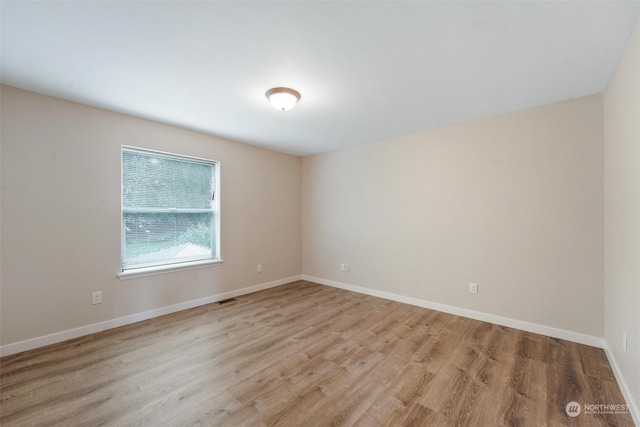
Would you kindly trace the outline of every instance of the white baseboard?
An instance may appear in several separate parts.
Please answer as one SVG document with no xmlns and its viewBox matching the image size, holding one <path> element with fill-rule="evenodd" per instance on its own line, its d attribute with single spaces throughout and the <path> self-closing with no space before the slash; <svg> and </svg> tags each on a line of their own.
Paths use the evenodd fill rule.
<svg viewBox="0 0 640 427">
<path fill-rule="evenodd" d="M 433 302 L 425 300 L 367 288 L 330 280 L 304 275 L 302 275 L 302 279 L 313 282 L 355 292 L 408 304 L 465 317 L 535 333 L 600 348 L 606 348 L 606 344 L 605 339 L 601 338 L 565 330 L 504 317 Z"/>
<path fill-rule="evenodd" d="M 72 329 L 14 343 L 0 346 L 0 356 L 5 356 L 83 336 L 113 328 L 141 321 L 219 301 L 267 289 L 300 280 L 302 276 L 293 276 L 291 277 L 218 294 L 164 307 L 92 324 Z"/>
<path fill-rule="evenodd" d="M 629 410 L 636 425 L 636 426 L 640 426 L 640 409 L 637 404 L 633 399 L 633 397 L 625 380 L 620 371 L 619 366 L 615 358 L 608 345 L 606 345 L 604 349 L 608 360 L 611 366 L 616 379 L 624 398 L 629 406 Z M 618 403 L 616 402 L 610 402 L 613 403 Z"/>
</svg>

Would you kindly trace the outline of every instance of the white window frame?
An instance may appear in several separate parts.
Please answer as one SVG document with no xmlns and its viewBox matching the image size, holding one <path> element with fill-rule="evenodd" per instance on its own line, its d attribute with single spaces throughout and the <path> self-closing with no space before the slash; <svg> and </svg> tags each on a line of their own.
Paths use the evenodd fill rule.
<svg viewBox="0 0 640 427">
<path fill-rule="evenodd" d="M 122 145 L 120 151 L 121 174 L 120 175 L 120 194 L 121 198 L 120 209 L 121 225 L 120 223 L 121 245 L 120 272 L 116 275 L 121 280 L 176 271 L 207 267 L 214 265 L 222 264 L 220 241 L 220 225 L 221 221 L 220 214 L 220 186 L 221 166 L 220 161 L 143 148 L 132 146 Z M 178 262 L 141 267 L 136 267 L 123 269 L 122 262 L 122 256 L 126 242 L 125 237 L 124 210 L 122 195 L 123 168 L 122 155 L 123 151 L 132 151 L 161 156 L 170 158 L 181 159 L 205 163 L 213 165 L 215 177 L 214 199 L 212 205 L 213 221 L 212 228 L 214 232 L 215 240 L 211 242 L 213 246 L 212 251 L 211 258 L 192 260 L 186 260 Z M 140 211 L 156 212 L 160 212 L 164 211 L 173 213 L 182 211 L 181 209 L 151 210 L 141 208 Z M 184 211 L 192 211 L 188 209 Z"/>
</svg>

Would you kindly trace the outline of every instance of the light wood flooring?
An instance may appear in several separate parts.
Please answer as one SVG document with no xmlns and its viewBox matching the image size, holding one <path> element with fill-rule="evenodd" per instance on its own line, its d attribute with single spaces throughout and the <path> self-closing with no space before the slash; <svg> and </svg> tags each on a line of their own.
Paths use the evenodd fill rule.
<svg viewBox="0 0 640 427">
<path fill-rule="evenodd" d="M 14 355 L 0 359 L 0 426 L 13 426 L 333 426 L 633 426 L 630 414 L 581 414 L 572 419 L 564 413 L 568 401 L 592 404 L 625 404 L 604 352 L 600 349 L 307 282 L 301 281 L 245 296 L 226 303 L 216 303 Z"/>
</svg>

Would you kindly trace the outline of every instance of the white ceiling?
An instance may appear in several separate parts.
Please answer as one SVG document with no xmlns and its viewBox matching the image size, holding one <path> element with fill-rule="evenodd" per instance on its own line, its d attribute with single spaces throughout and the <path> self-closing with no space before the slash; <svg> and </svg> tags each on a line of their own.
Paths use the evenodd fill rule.
<svg viewBox="0 0 640 427">
<path fill-rule="evenodd" d="M 304 2 L 239 2 L 131 1 L 109 2 L 68 1 L 18 2 L 1 1 L 1 80 L 7 85 L 177 125 L 297 155 L 309 155 L 600 92 L 604 90 L 639 17 L 640 2 L 597 1 L 593 2 Z M 296 109 L 282 113 L 272 108 L 263 94 L 273 86 L 291 86 L 303 94 Z"/>
</svg>

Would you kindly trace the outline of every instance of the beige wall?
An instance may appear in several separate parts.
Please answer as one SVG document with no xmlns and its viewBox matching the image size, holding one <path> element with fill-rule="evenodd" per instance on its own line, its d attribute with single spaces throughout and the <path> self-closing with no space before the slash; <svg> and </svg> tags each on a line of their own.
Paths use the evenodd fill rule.
<svg viewBox="0 0 640 427">
<path fill-rule="evenodd" d="M 640 409 L 637 405 L 640 398 L 640 20 L 604 94 L 605 222 L 605 337 L 636 406 L 636 416 L 640 415 Z M 628 353 L 624 352 L 622 346 L 623 331 L 628 334 Z"/>
<path fill-rule="evenodd" d="M 3 345 L 268 282 L 299 275 L 296 259 L 300 257 L 300 159 L 295 157 L 170 126 L 60 100 L 4 86 L 1 90 L 2 192 L 1 341 Z M 120 264 L 120 144 L 125 144 L 221 161 L 221 232 L 223 265 L 121 281 L 115 278 Z M 103 291 L 103 304 L 94 306 L 90 304 L 91 291 Z M 264 265 L 263 274 L 255 272 L 258 262 Z"/>
<path fill-rule="evenodd" d="M 603 144 L 602 95 L 596 95 L 334 152 L 304 158 L 302 178 L 302 220 L 303 274 L 330 280 L 594 336 L 603 337 Z M 478 282 L 479 294 L 475 296 L 468 293 L 469 282 Z M 350 263 L 351 273 L 340 272 L 340 263 Z"/>
</svg>

